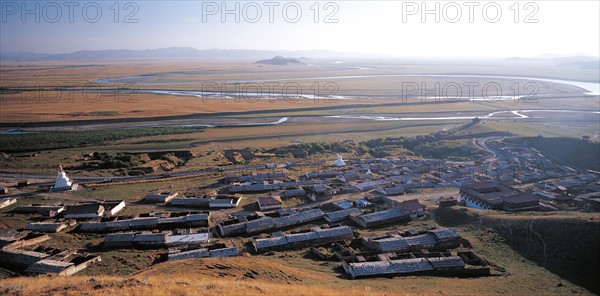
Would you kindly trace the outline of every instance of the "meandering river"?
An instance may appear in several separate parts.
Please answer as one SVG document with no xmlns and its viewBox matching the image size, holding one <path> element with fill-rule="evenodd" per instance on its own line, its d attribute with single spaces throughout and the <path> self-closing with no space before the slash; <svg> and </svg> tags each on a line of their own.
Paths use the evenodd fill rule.
<svg viewBox="0 0 600 296">
<path fill-rule="evenodd" d="M 600 82 L 583 82 L 579 81 L 555 79 L 536 77 L 514 76 L 490 75 L 466 74 L 366 74 L 364 75 L 318 76 L 294 78 L 258 79 L 242 80 L 235 80 L 219 81 L 225 83 L 251 83 L 266 82 L 289 81 L 324 80 L 354 79 L 359 78 L 365 79 L 387 77 L 428 77 L 451 78 L 497 79 L 507 79 L 531 82 L 532 81 L 538 81 L 562 84 L 575 86 L 587 90 L 586 94 L 595 95 L 600 95 Z M 141 85 L 164 85 L 192 83 L 198 84 L 200 82 L 180 81 L 175 80 L 163 81 L 153 81 L 152 78 L 161 77 L 156 75 L 136 75 L 132 76 L 98 79 L 94 81 L 98 83 L 133 83 Z M 185 95 L 196 96 L 204 94 L 207 95 L 215 95 L 222 94 L 227 96 L 233 94 L 230 92 L 211 92 L 180 90 L 149 90 L 152 92 L 159 93 L 169 93 L 177 95 Z M 313 98 L 309 94 L 305 98 Z M 268 94 L 271 95 L 284 95 L 282 94 Z M 249 97 L 254 94 L 248 94 Z"/>
</svg>

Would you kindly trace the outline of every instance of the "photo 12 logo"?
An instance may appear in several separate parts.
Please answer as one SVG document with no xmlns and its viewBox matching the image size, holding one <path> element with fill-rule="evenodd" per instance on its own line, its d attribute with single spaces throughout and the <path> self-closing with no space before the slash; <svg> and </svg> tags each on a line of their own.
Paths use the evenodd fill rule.
<svg viewBox="0 0 600 296">
<path fill-rule="evenodd" d="M 105 86 L 94 84 L 81 84 L 76 82 L 74 83 L 64 83 L 60 85 L 52 83 L 36 83 L 32 84 L 18 83 L 4 83 L 0 84 L 0 103 L 7 104 L 21 104 L 78 103 L 104 103 L 108 102 L 121 103 L 137 103 L 138 99 L 134 96 L 139 93 L 139 88 L 135 83 L 117 84 Z"/>
<path fill-rule="evenodd" d="M 337 16 L 339 9 L 339 5 L 335 2 L 277 2 L 273 1 L 267 2 L 248 2 L 224 1 L 222 2 L 202 2 L 202 22 L 204 23 L 216 21 L 224 23 L 229 22 L 241 23 L 242 21 L 246 23 L 256 23 L 262 21 L 267 21 L 271 23 L 282 20 L 288 23 L 296 23 L 304 19 L 309 19 L 316 23 L 339 23 Z"/>
<path fill-rule="evenodd" d="M 510 17 L 513 22 L 518 23 L 538 23 L 537 15 L 540 9 L 537 2 L 511 2 L 507 1 L 495 2 L 464 1 L 452 2 L 423 1 L 421 2 L 402 2 L 401 17 L 403 23 L 412 22 L 420 22 L 451 23 L 466 22 L 473 23 L 481 21 L 488 23 L 495 23 L 499 22 L 504 18 Z"/>
<path fill-rule="evenodd" d="M 515 102 L 530 103 L 535 103 L 539 102 L 537 95 L 539 91 L 539 85 L 535 82 L 521 82 L 517 81 L 506 83 L 501 83 L 493 81 L 484 82 L 468 81 L 462 82 L 449 82 L 444 84 L 437 82 L 432 84 L 424 82 L 419 83 L 415 82 L 402 82 L 401 87 L 402 87 L 401 96 L 402 102 L 408 102 L 409 98 L 420 98 L 420 102 L 438 102 L 442 103 L 461 102 L 493 102 L 511 100 Z"/>
<path fill-rule="evenodd" d="M 230 83 L 203 82 L 197 85 L 197 90 L 148 90 L 140 89 L 136 83 L 112 84 L 105 85 L 97 84 L 82 84 L 74 82 L 59 85 L 52 83 L 36 83 L 32 84 L 18 83 L 6 83 L 0 84 L 0 103 L 7 104 L 36 104 L 69 103 L 136 103 L 140 102 L 137 95 L 145 93 L 149 94 L 200 97 L 203 103 L 209 100 L 218 100 L 222 103 L 230 102 L 235 103 L 250 103 L 283 101 L 289 103 L 302 103 L 311 100 L 317 103 L 338 103 L 343 96 L 338 95 L 339 87 L 335 82 L 314 82 L 300 83 L 296 82 Z"/>
<path fill-rule="evenodd" d="M 116 23 L 139 23 L 137 16 L 140 10 L 139 5 L 135 2 L 126 2 L 84 1 L 80 2 L 74 1 L 22 1 L 18 2 L 8 1 L 1 1 L 1 23 L 14 22 L 26 23 L 30 22 L 41 23 L 43 22 L 48 23 L 67 22 L 72 23 L 83 21 L 89 23 L 97 23 L 104 20 Z"/>
<path fill-rule="evenodd" d="M 315 82 L 309 83 L 287 82 L 267 82 L 225 83 L 207 82 L 200 85 L 201 91 L 177 91 L 165 92 L 168 94 L 177 95 L 200 96 L 203 102 L 208 102 L 208 99 L 218 99 L 223 103 L 230 102 L 237 103 L 244 102 L 248 103 L 269 102 L 283 101 L 289 103 L 302 103 L 311 100 L 316 103 L 338 103 L 343 96 L 338 95 L 339 87 L 335 82 Z"/>
</svg>

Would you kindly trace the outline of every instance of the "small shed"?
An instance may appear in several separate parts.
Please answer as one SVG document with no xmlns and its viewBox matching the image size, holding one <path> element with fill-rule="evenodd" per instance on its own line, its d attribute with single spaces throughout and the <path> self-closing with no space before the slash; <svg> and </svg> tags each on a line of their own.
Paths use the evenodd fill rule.
<svg viewBox="0 0 600 296">
<path fill-rule="evenodd" d="M 450 207 L 458 205 L 458 201 L 453 197 L 441 197 L 438 201 L 438 203 L 439 207 L 443 209 L 444 208 Z"/>
<path fill-rule="evenodd" d="M 90 204 L 85 204 L 68 206 L 63 213 L 64 218 L 69 219 L 91 219 L 99 217 L 102 217 L 105 211 L 104 207 L 100 204 L 96 203 L 88 203 Z"/>
<path fill-rule="evenodd" d="M 356 206 L 359 208 L 366 208 L 372 205 L 373 204 L 365 199 L 359 199 L 355 201 Z"/>
<path fill-rule="evenodd" d="M 261 211 L 274 210 L 282 208 L 283 203 L 280 197 L 281 196 L 274 195 L 276 196 L 270 196 L 258 197 L 257 202 L 258 206 Z"/>
<path fill-rule="evenodd" d="M 357 215 L 361 213 L 361 210 L 357 208 L 347 208 L 349 209 L 345 209 L 337 211 L 326 213 L 324 217 L 326 221 L 330 223 L 343 221 L 347 219 L 352 215 Z"/>
<path fill-rule="evenodd" d="M 409 213 L 411 219 L 415 219 L 419 216 L 423 216 L 425 211 L 425 206 L 419 203 L 420 202 L 416 199 L 409 199 L 411 200 L 407 200 L 397 203 L 396 206 L 404 211 L 404 212 Z"/>
<path fill-rule="evenodd" d="M 409 219 L 409 215 L 400 209 L 395 208 L 393 209 L 377 212 L 355 216 L 350 216 L 351 220 L 360 226 L 364 228 L 368 228 L 399 221 L 407 220 Z"/>
<path fill-rule="evenodd" d="M 103 201 L 98 203 L 104 207 L 104 216 L 109 217 L 114 216 L 118 213 L 122 211 L 126 206 L 126 204 L 124 200 L 116 200 L 112 201 Z"/>
<path fill-rule="evenodd" d="M 330 186 L 322 185 L 312 185 L 314 186 L 309 186 L 305 187 L 305 191 L 307 192 L 308 198 L 312 201 L 321 201 L 328 200 L 332 198 L 333 191 L 328 187 Z"/>
<path fill-rule="evenodd" d="M 434 269 L 436 271 L 452 271 L 464 269 L 465 264 L 461 257 L 457 256 L 452 256 L 448 257 L 432 257 L 427 259 Z"/>
<path fill-rule="evenodd" d="M 333 207 L 337 208 L 338 209 L 345 210 L 343 209 L 348 209 L 353 207 L 353 203 L 352 202 L 347 200 L 343 200 L 338 202 L 332 203 Z"/>
</svg>

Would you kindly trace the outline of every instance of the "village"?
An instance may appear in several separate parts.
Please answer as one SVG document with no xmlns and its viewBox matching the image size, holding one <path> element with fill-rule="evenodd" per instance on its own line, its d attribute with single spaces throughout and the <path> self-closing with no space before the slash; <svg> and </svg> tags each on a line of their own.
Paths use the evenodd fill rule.
<svg viewBox="0 0 600 296">
<path fill-rule="evenodd" d="M 433 213 L 426 210 L 427 205 L 439 209 L 460 206 L 476 209 L 508 212 L 577 210 L 582 211 L 598 211 L 600 200 L 600 174 L 593 172 L 581 173 L 567 166 L 555 164 L 534 149 L 523 147 L 499 148 L 493 158 L 480 162 L 451 162 L 433 159 L 395 158 L 345 159 L 339 154 L 335 160 L 311 165 L 289 162 L 220 169 L 221 175 L 209 186 L 201 186 L 185 192 L 179 192 L 166 188 L 146 193 L 142 199 L 133 203 L 122 200 L 99 200 L 95 202 L 64 204 L 16 204 L 20 195 L 11 196 L 8 185 L 1 189 L 5 197 L 0 200 L 4 215 L 21 215 L 31 221 L 20 229 L 0 229 L 0 258 L 3 276 L 22 274 L 31 275 L 47 274 L 72 275 L 102 260 L 102 253 L 107 250 L 163 250 L 157 262 L 198 258 L 239 256 L 245 254 L 259 256 L 275 252 L 304 249 L 309 250 L 315 260 L 340 262 L 340 270 L 350 279 L 381 276 L 419 275 L 470 277 L 491 276 L 505 273 L 490 267 L 489 263 L 473 252 L 456 229 L 444 227 L 411 227 L 413 221 L 431 220 Z M 84 249 L 54 248 L 43 245 L 59 232 L 100 236 L 103 242 Z M 49 194 L 84 190 L 59 166 L 56 179 L 48 189 Z M 132 215 L 119 215 L 125 208 L 153 204 L 157 211 Z M 454 189 L 455 196 L 436 195 L 437 190 Z M 418 193 L 424 190 L 432 192 L 426 200 Z M 21 180 L 14 188 L 33 186 Z"/>
</svg>

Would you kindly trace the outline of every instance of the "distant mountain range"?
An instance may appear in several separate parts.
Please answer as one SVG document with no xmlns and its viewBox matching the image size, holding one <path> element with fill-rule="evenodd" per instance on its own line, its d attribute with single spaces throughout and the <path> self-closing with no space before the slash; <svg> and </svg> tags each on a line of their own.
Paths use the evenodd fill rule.
<svg viewBox="0 0 600 296">
<path fill-rule="evenodd" d="M 305 65 L 305 63 L 301 61 L 300 60 L 300 59 L 291 58 L 287 58 L 280 56 L 276 56 L 270 59 L 260 60 L 256 62 L 256 64 L 275 65 L 288 65 L 292 64 L 301 65 Z"/>
<path fill-rule="evenodd" d="M 23 61 L 46 60 L 123 60 L 146 59 L 254 59 L 266 59 L 276 56 L 308 56 L 316 58 L 343 58 L 360 57 L 362 54 L 352 53 L 344 53 L 331 51 L 313 50 L 296 51 L 278 50 L 280 51 L 270 50 L 232 49 L 198 49 L 190 47 L 171 47 L 169 48 L 164 48 L 144 50 L 130 50 L 126 49 L 114 50 L 92 50 L 78 51 L 70 53 L 50 54 L 23 52 L 14 52 L 0 53 L 0 60 Z"/>
<path fill-rule="evenodd" d="M 273 65 L 286 64 L 307 63 L 308 59 L 303 57 L 308 57 L 312 59 L 326 59 L 339 60 L 357 58 L 376 59 L 385 58 L 400 58 L 383 55 L 360 53 L 352 53 L 321 50 L 265 50 L 243 49 L 221 49 L 217 48 L 205 49 L 198 49 L 191 47 L 171 47 L 164 48 L 141 50 L 120 49 L 98 50 L 86 50 L 67 53 L 57 53 L 53 54 L 25 52 L 0 52 L 0 61 L 67 61 L 71 60 L 76 61 L 140 60 L 183 59 L 212 59 L 235 60 L 259 60 L 258 64 L 269 64 Z M 598 69 L 600 58 L 580 55 L 556 55 L 546 54 L 535 58 L 513 57 L 503 60 L 513 62 L 551 62 L 560 67 L 564 67 L 584 69 Z M 435 62 L 436 58 L 425 59 L 419 58 L 420 61 L 430 60 Z M 302 57 L 290 60 L 283 57 Z M 402 59 L 415 60 L 407 57 Z"/>
</svg>

